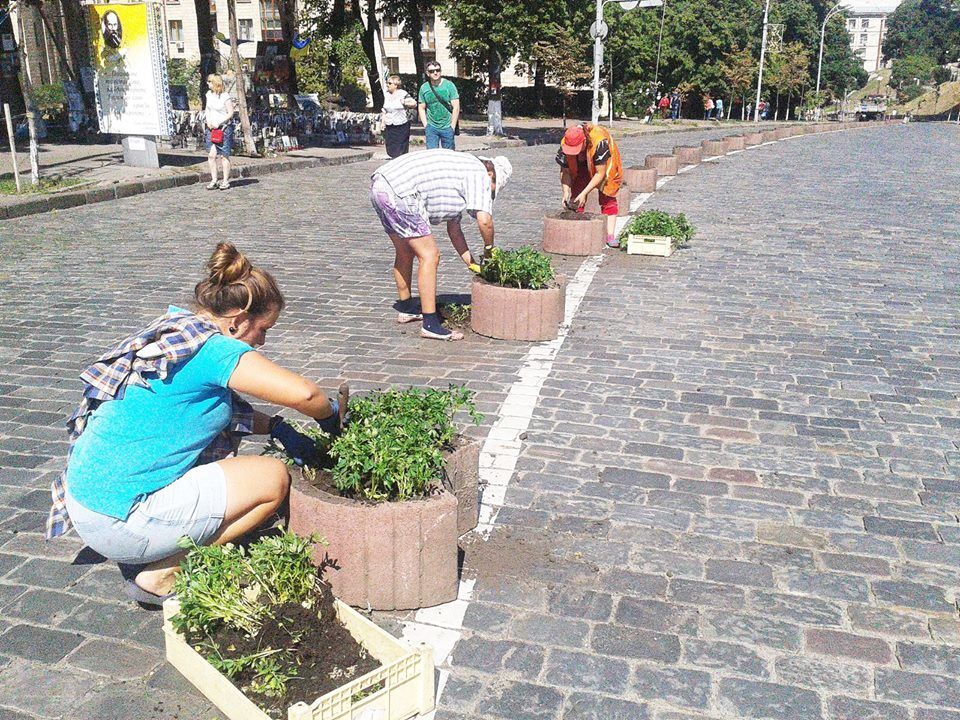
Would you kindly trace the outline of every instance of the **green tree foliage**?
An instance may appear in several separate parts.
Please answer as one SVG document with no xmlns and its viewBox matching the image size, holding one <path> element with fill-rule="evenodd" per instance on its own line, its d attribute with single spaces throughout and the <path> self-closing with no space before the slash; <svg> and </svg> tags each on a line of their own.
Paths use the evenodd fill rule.
<svg viewBox="0 0 960 720">
<path fill-rule="evenodd" d="M 897 59 L 912 55 L 924 55 L 930 57 L 937 64 L 955 61 L 960 55 L 960 3 L 955 0 L 906 0 L 887 18 L 887 31 L 882 48 L 885 59 Z"/>
<path fill-rule="evenodd" d="M 901 90 L 910 85 L 916 86 L 919 82 L 920 87 L 932 81 L 934 71 L 937 66 L 931 58 L 923 54 L 910 54 L 894 60 L 891 75 L 891 84 Z"/>
</svg>

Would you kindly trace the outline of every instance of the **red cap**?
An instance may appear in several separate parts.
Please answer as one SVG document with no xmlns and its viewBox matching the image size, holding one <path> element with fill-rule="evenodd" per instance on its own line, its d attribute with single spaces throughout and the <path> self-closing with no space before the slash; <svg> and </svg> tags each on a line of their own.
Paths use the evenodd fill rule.
<svg viewBox="0 0 960 720">
<path fill-rule="evenodd" d="M 582 151 L 585 143 L 585 133 L 581 125 L 575 125 L 567 129 L 561 143 L 561 147 L 564 154 L 571 155 L 577 155 Z"/>
</svg>

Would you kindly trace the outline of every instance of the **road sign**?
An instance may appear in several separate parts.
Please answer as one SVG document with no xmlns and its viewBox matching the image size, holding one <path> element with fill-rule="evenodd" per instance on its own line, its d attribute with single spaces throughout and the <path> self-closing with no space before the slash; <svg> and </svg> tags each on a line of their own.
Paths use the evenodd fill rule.
<svg viewBox="0 0 960 720">
<path fill-rule="evenodd" d="M 591 39 L 595 39 L 599 38 L 602 42 L 607 38 L 609 31 L 608 24 L 603 20 L 600 25 L 599 34 L 597 30 L 597 23 L 595 22 L 591 24 L 589 31 Z"/>
</svg>

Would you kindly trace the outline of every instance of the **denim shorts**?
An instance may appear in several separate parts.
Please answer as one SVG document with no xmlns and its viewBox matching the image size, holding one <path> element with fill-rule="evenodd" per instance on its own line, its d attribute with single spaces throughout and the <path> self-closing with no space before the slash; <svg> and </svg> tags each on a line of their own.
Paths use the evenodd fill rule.
<svg viewBox="0 0 960 720">
<path fill-rule="evenodd" d="M 180 551 L 177 543 L 182 536 L 190 536 L 198 545 L 203 545 L 216 535 L 223 521 L 227 501 L 225 473 L 218 463 L 211 463 L 193 468 L 173 483 L 152 493 L 135 505 L 125 521 L 87 509 L 73 498 L 68 489 L 66 496 L 66 504 L 70 519 L 84 543 L 97 552 L 113 561 L 137 564 L 154 562 L 171 556 Z"/>
<path fill-rule="evenodd" d="M 205 129 L 205 147 L 208 153 L 212 146 L 216 147 L 218 156 L 230 158 L 234 137 L 234 127 L 233 123 L 228 123 L 224 129 L 224 139 L 222 143 L 216 145 L 211 141 L 210 128 Z"/>
</svg>

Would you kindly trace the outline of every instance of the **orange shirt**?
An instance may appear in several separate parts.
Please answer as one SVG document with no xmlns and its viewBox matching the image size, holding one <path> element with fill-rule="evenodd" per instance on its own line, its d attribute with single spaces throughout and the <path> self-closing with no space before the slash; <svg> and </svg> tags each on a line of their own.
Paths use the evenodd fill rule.
<svg viewBox="0 0 960 720">
<path fill-rule="evenodd" d="M 608 130 L 600 126 L 584 123 L 583 126 L 586 138 L 585 149 L 588 170 L 591 175 L 596 174 L 596 165 L 605 165 L 605 177 L 599 187 L 600 192 L 609 196 L 616 196 L 622 184 L 623 173 L 621 157 L 618 149 Z M 566 165 L 573 178 L 577 177 L 578 168 L 577 156 L 567 156 Z"/>
</svg>

